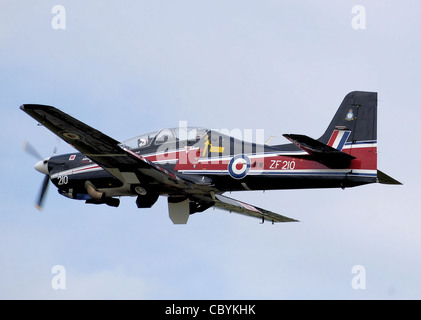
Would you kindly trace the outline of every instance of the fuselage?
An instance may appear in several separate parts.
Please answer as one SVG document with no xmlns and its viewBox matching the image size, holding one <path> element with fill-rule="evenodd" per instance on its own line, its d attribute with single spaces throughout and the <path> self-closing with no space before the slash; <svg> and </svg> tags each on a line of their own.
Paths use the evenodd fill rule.
<svg viewBox="0 0 421 320">
<path fill-rule="evenodd" d="M 202 185 L 209 190 L 219 193 L 230 191 L 312 188 L 346 188 L 376 182 L 376 148 L 376 141 L 368 141 L 350 142 L 344 145 L 343 152 L 351 154 L 356 157 L 346 169 L 332 169 L 313 159 L 310 155 L 293 144 L 271 146 L 242 141 L 214 131 L 203 129 L 195 131 L 201 134 L 183 139 L 171 134 L 172 129 L 165 129 L 167 134 L 164 138 L 158 134 L 141 136 L 122 143 L 122 147 L 128 148 L 135 153 L 171 172 L 175 172 L 186 180 Z M 51 157 L 47 163 L 51 180 L 62 195 L 75 199 L 86 200 L 91 199 L 86 190 L 86 181 L 90 181 L 95 188 L 109 196 L 132 196 L 140 194 L 129 184 L 125 184 L 83 154 L 77 152 Z M 164 195 L 174 191 L 165 187 L 159 190 L 159 194 Z M 149 181 L 145 181 L 143 187 L 147 187 Z"/>
</svg>

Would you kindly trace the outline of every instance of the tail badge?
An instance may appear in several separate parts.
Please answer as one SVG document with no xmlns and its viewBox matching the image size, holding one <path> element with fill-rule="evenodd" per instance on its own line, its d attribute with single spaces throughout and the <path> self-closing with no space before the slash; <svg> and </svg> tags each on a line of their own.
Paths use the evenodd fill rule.
<svg viewBox="0 0 421 320">
<path fill-rule="evenodd" d="M 345 120 L 350 121 L 354 120 L 357 118 L 355 117 L 354 116 L 353 109 L 351 108 L 347 114 L 346 113 L 346 117 Z"/>
</svg>

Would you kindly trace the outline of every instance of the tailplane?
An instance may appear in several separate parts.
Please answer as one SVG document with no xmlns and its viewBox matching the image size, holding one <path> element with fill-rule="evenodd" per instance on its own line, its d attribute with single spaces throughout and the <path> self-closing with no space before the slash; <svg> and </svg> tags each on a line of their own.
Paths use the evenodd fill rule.
<svg viewBox="0 0 421 320">
<path fill-rule="evenodd" d="M 384 184 L 401 185 L 402 185 L 402 183 L 389 176 L 383 172 L 379 170 L 377 170 L 377 177 L 378 183 Z"/>
</svg>

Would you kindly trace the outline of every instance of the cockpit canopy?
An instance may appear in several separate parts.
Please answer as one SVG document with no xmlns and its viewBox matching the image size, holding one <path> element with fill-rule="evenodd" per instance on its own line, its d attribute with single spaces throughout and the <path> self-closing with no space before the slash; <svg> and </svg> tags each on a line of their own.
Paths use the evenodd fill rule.
<svg viewBox="0 0 421 320">
<path fill-rule="evenodd" d="M 200 140 L 209 130 L 204 128 L 198 127 L 177 127 L 175 128 L 167 128 L 157 131 L 151 132 L 138 136 L 132 138 L 122 142 L 121 146 L 127 147 L 130 149 L 137 149 L 155 145 L 158 146 L 167 143 L 182 141 L 186 141 L 193 144 Z"/>
</svg>

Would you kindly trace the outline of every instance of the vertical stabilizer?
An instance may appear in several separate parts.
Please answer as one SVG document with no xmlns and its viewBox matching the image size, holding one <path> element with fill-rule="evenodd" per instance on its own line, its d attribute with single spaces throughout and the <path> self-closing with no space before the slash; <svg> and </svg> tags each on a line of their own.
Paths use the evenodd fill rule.
<svg viewBox="0 0 421 320">
<path fill-rule="evenodd" d="M 328 144 L 336 130 L 341 129 L 341 130 L 350 131 L 350 135 L 346 138 L 348 142 L 367 141 L 377 141 L 377 92 L 352 91 L 346 95 L 324 134 L 318 139 L 321 142 Z"/>
</svg>

